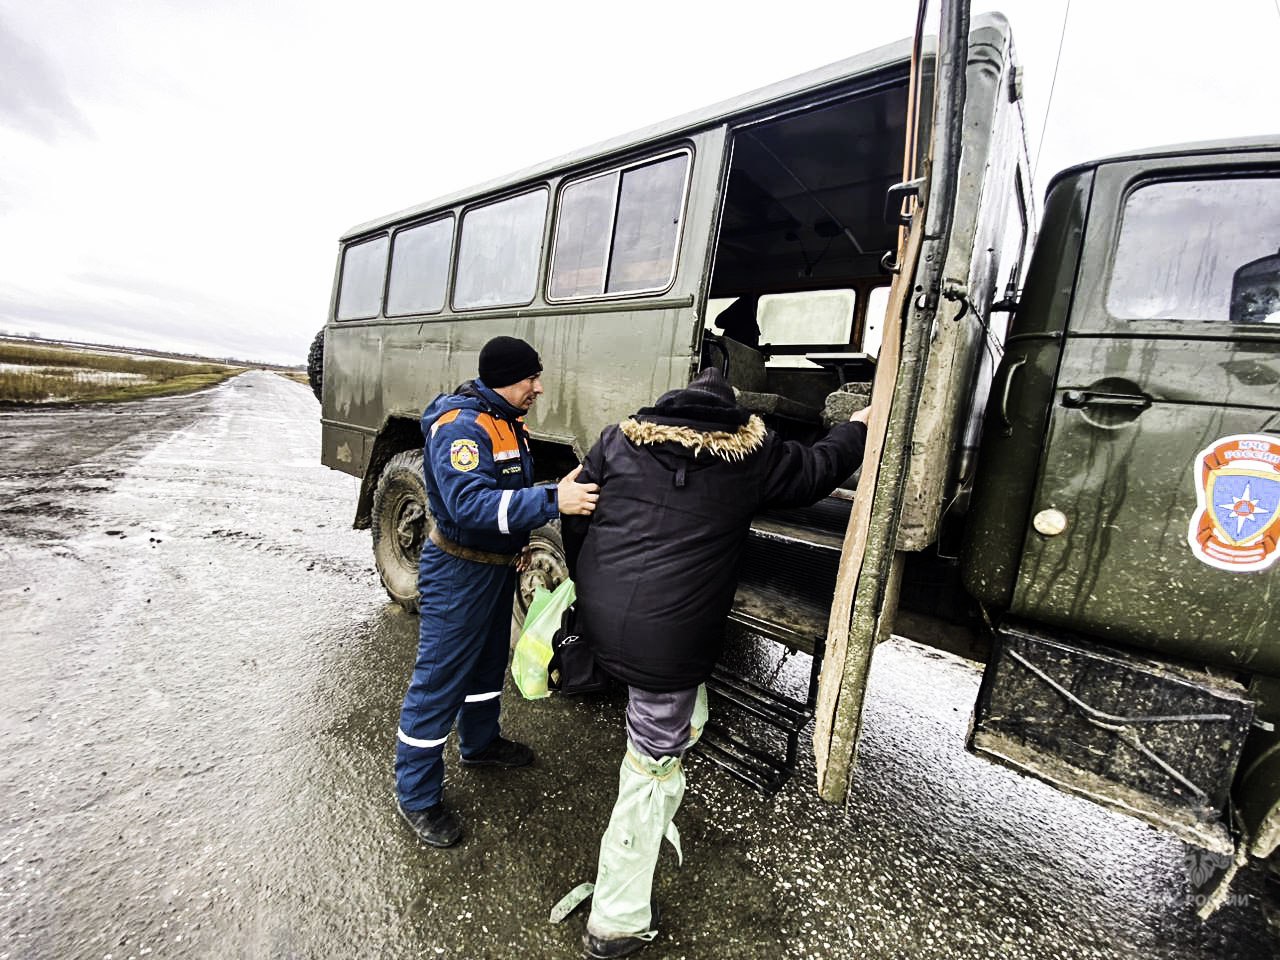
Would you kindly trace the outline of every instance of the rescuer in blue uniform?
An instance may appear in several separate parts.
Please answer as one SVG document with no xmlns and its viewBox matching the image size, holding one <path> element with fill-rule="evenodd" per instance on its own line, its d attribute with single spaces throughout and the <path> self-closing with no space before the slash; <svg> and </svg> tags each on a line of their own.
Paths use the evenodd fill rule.
<svg viewBox="0 0 1280 960">
<path fill-rule="evenodd" d="M 499 722 L 500 699 L 509 649 L 510 623 L 516 576 L 527 562 L 528 532 L 564 515 L 589 515 L 595 507 L 597 484 L 575 483 L 580 467 L 555 486 L 534 486 L 533 465 L 523 418 L 542 392 L 540 357 L 527 342 L 511 337 L 496 337 L 481 348 L 478 378 L 431 402 L 422 415 L 425 484 L 434 527 L 422 550 L 419 572 L 420 627 L 418 657 L 399 720 L 395 767 L 398 809 L 420 838 L 431 846 L 448 847 L 459 841 L 463 831 L 455 815 L 442 801 L 444 745 L 456 721 L 463 766 L 519 767 L 533 762 L 532 749 L 501 736 Z"/>
</svg>

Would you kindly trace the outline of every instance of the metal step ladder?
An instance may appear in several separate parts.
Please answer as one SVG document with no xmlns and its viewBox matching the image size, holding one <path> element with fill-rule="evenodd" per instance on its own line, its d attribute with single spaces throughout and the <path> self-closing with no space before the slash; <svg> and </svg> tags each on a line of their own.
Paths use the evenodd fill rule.
<svg viewBox="0 0 1280 960">
<path fill-rule="evenodd" d="M 832 594 L 851 503 L 849 495 L 836 495 L 812 507 L 760 514 L 753 522 L 740 573 L 739 584 L 727 629 L 742 631 L 783 646 L 787 653 L 800 652 L 812 658 L 803 701 L 736 673 L 722 662 L 707 684 L 713 699 L 712 717 L 697 750 L 739 780 L 768 795 L 776 793 L 797 770 L 800 737 L 813 719 Z M 751 728 L 763 728 L 780 736 L 781 747 L 758 736 L 750 736 Z M 715 719 L 727 713 L 730 721 Z"/>
</svg>

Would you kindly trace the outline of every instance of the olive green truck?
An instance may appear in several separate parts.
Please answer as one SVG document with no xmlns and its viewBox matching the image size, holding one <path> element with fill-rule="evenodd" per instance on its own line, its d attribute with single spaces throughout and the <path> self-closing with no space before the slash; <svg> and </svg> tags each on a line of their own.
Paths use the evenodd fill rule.
<svg viewBox="0 0 1280 960">
<path fill-rule="evenodd" d="M 541 479 L 550 483 L 572 467 L 601 430 L 712 363 L 725 369 L 741 400 L 784 435 L 810 440 L 871 396 L 870 449 L 859 479 L 814 508 L 758 516 L 745 551 L 732 624 L 813 658 L 808 698 L 790 698 L 726 672 L 716 680 L 721 697 L 783 731 L 782 757 L 725 736 L 718 759 L 767 788 L 796 768 L 798 737 L 811 731 L 820 793 L 839 802 L 849 788 L 872 649 L 892 631 L 986 663 L 968 745 L 977 753 L 1165 828 L 1218 858 L 1201 901 L 1210 913 L 1248 857 L 1275 860 L 1280 827 L 1280 137 L 1157 149 L 1080 165 L 1055 175 L 1037 212 L 1029 181 L 1018 68 L 1007 21 L 996 14 L 970 18 L 962 6 L 945 7 L 939 36 L 901 42 L 353 229 L 342 237 L 329 318 L 311 358 L 322 409 L 324 464 L 362 479 L 354 524 L 372 529 L 376 564 L 391 598 L 413 608 L 418 553 L 428 528 L 418 418 L 428 400 L 474 375 L 480 345 L 499 333 L 525 337 L 544 357 L 546 392 L 528 420 Z M 566 574 L 556 529 L 536 533 L 536 560 L 521 583 L 516 607 Z"/>
</svg>

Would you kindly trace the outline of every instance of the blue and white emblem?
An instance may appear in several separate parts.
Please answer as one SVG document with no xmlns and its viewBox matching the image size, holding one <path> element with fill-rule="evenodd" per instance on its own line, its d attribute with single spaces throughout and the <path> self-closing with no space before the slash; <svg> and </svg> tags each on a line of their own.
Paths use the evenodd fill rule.
<svg viewBox="0 0 1280 960">
<path fill-rule="evenodd" d="M 1264 570 L 1280 557 L 1280 437 L 1257 434 L 1223 437 L 1199 453 L 1193 470 L 1198 504 L 1188 529 L 1188 542 L 1194 554 L 1204 562 L 1219 569 L 1242 572 Z"/>
</svg>

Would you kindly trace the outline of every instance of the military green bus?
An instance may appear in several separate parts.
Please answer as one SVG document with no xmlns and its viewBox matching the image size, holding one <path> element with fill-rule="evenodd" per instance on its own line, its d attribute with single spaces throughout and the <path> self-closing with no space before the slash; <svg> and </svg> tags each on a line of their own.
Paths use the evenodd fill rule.
<svg viewBox="0 0 1280 960">
<path fill-rule="evenodd" d="M 390 597 L 412 609 L 418 556 L 428 525 L 418 416 L 430 399 L 474 375 L 479 347 L 498 333 L 525 337 L 544 357 L 547 393 L 528 420 L 541 479 L 550 483 L 573 467 L 601 430 L 713 363 L 725 370 L 741 401 L 786 436 L 813 440 L 869 396 L 873 411 L 868 456 L 860 475 L 815 508 L 761 514 L 752 527 L 731 624 L 812 658 L 808 697 L 789 697 L 723 670 L 713 685 L 723 699 L 783 732 L 776 756 L 727 733 L 711 750 L 742 776 L 770 789 L 796 768 L 798 737 L 811 730 L 821 795 L 839 801 L 849 789 L 872 650 L 891 630 L 986 663 L 969 745 L 977 753 L 1165 828 L 1221 858 L 1203 901 L 1209 913 L 1247 857 L 1273 858 L 1280 839 L 1280 562 L 1280 138 L 1153 150 L 1077 166 L 1054 177 L 1039 217 L 1030 192 L 1018 69 L 1008 22 L 996 14 L 969 19 L 963 4 L 949 7 L 938 37 L 903 41 L 352 229 L 342 237 L 329 318 L 319 342 L 324 464 L 362 479 L 354 525 L 371 528 L 376 565 Z M 535 535 L 536 563 L 522 576 L 517 606 L 566 575 L 557 530 Z"/>
</svg>

